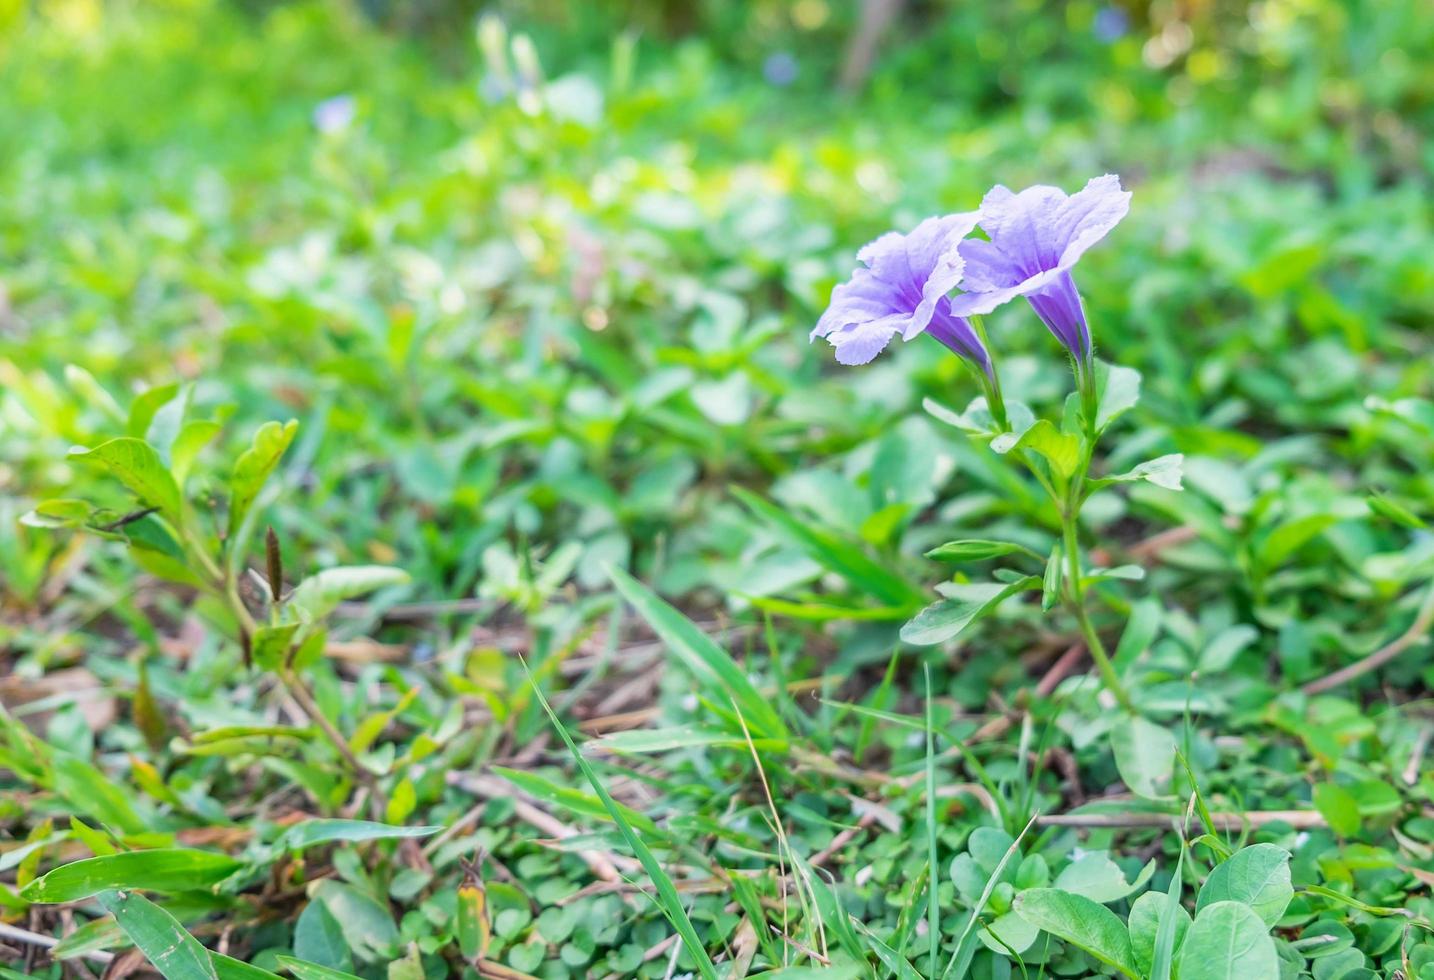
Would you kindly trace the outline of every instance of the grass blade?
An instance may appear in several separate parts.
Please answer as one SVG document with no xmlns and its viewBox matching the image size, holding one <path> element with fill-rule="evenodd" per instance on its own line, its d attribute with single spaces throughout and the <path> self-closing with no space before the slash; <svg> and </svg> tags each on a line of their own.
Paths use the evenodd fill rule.
<svg viewBox="0 0 1434 980">
<path fill-rule="evenodd" d="M 554 711 L 529 671 L 528 678 L 538 701 L 569 750 L 579 768 L 605 807 L 630 848 L 641 864 L 656 888 L 656 901 L 693 957 L 704 980 L 716 980 L 717 972 L 684 907 L 674 884 L 624 815 L 623 809 L 611 796 Z M 638 584 L 629 578 L 632 585 Z"/>
<path fill-rule="evenodd" d="M 955 980 L 964 980 L 976 950 L 976 927 L 981 912 L 985 907 L 1009 862 L 1019 851 L 1021 842 L 1034 824 L 1038 815 L 1034 813 L 1007 850 L 988 879 L 982 892 L 972 910 L 971 916 L 960 937 L 952 957 L 942 975 L 943 979 L 954 974 Z"/>
<path fill-rule="evenodd" d="M 710 692 L 715 703 L 735 702 L 745 719 L 760 736 L 785 740 L 789 733 L 768 699 L 761 694 L 738 664 L 710 638 L 677 610 L 627 573 L 610 565 L 607 572 L 615 587 Z"/>
</svg>

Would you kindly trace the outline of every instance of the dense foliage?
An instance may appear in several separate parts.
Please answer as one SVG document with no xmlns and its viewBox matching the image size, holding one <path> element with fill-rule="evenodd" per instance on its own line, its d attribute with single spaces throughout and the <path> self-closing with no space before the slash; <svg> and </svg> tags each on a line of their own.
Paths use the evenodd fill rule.
<svg viewBox="0 0 1434 980">
<path fill-rule="evenodd" d="M 0 975 L 55 978 L 156 968 L 171 980 L 619 976 L 1180 977 L 1434 978 L 1434 673 L 1424 643 L 1434 612 L 1431 193 L 1434 20 L 1413 0 L 1267 0 L 1257 4 L 917 3 L 901 11 L 859 91 L 835 86 L 858 7 L 811 0 L 746 4 L 505 4 L 476 25 L 461 6 L 57 2 L 0 6 L 0 863 Z M 1133 192 L 1128 218 L 1081 261 L 1080 282 L 1100 361 L 1101 438 L 1079 443 L 1080 520 L 1008 457 L 967 406 L 983 389 L 958 359 L 919 336 L 862 367 L 840 367 L 806 337 L 865 241 L 933 215 L 975 209 L 991 184 L 1079 186 L 1109 171 Z M 1012 303 L 984 319 L 1007 397 L 1058 432 L 1072 382 L 1063 351 L 1027 309 Z M 1086 648 L 1104 644 L 1120 686 L 1101 682 Z M 1077 471 L 1028 442 L 1044 476 Z"/>
</svg>

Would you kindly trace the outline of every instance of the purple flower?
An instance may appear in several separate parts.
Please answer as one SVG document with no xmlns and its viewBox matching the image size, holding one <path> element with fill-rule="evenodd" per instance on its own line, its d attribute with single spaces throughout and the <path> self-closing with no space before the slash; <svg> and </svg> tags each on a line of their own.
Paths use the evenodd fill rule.
<svg viewBox="0 0 1434 980">
<path fill-rule="evenodd" d="M 1122 8 L 1114 6 L 1106 6 L 1099 10 L 1094 17 L 1093 31 L 1097 39 L 1108 44 L 1120 39 L 1128 32 L 1129 24 L 1129 18 L 1126 12 Z"/>
<path fill-rule="evenodd" d="M 1122 190 L 1118 176 L 1107 175 L 1090 180 L 1082 191 L 1069 196 L 1056 187 L 1037 185 L 1016 193 L 998 184 L 983 198 L 979 222 L 991 240 L 972 239 L 961 243 L 959 251 L 965 264 L 963 292 L 952 300 L 950 310 L 958 317 L 988 313 L 1019 295 L 1027 298 L 1042 321 L 1083 367 L 1092 355 L 1091 340 L 1080 297 L 1070 271 L 1084 252 L 1104 237 L 1127 213 L 1131 194 Z"/>
<path fill-rule="evenodd" d="M 974 228 L 980 214 L 971 212 L 926 219 L 908 234 L 889 232 L 862 248 L 857 257 L 864 265 L 856 269 L 850 280 L 834 288 L 830 303 L 809 338 L 826 337 L 841 364 L 856 365 L 868 363 L 899 333 L 906 342 L 926 332 L 957 354 L 969 360 L 990 375 L 990 359 L 983 344 L 967 320 L 953 314 L 949 292 L 961 281 L 964 263 L 957 246 Z"/>
<path fill-rule="evenodd" d="M 325 134 L 335 133 L 346 129 L 351 123 L 356 113 L 356 101 L 353 95 L 345 94 L 329 98 L 319 103 L 313 111 L 313 122 L 316 129 Z"/>
<path fill-rule="evenodd" d="M 779 51 L 770 55 L 765 59 L 762 70 L 765 80 L 774 87 L 784 88 L 796 81 L 799 73 L 799 66 L 797 61 L 791 53 L 786 51 Z"/>
</svg>

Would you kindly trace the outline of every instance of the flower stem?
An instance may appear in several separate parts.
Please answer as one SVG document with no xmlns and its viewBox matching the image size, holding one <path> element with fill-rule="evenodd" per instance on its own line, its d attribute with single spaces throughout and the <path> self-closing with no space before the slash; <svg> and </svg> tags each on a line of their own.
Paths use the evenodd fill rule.
<svg viewBox="0 0 1434 980">
<path fill-rule="evenodd" d="M 1119 677 L 1111 660 L 1088 615 L 1082 578 L 1082 567 L 1077 527 L 1078 515 L 1078 477 L 1072 482 L 1066 505 L 1062 507 L 1063 550 L 1068 564 L 1067 569 L 1068 588 L 1067 593 L 1067 605 L 1077 621 L 1089 651 L 1100 672 L 1105 686 L 1125 710 L 1133 712 L 1134 706 Z"/>
</svg>

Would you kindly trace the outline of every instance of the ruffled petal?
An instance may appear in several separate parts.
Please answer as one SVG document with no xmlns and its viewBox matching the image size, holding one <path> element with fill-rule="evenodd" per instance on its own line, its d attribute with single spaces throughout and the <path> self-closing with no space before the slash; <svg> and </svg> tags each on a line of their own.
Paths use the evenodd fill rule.
<svg viewBox="0 0 1434 980">
<path fill-rule="evenodd" d="M 887 346 L 895 335 L 903 332 L 909 320 L 909 314 L 896 313 L 877 319 L 848 325 L 827 335 L 827 339 L 835 350 L 836 361 L 845 365 L 861 365 L 870 362 Z"/>
<path fill-rule="evenodd" d="M 913 312 L 912 320 L 904 337 L 909 340 L 929 324 L 939 302 L 961 282 L 965 263 L 959 251 L 960 242 L 974 229 L 979 218 L 979 212 L 968 212 L 926 219 L 908 236 L 907 251 L 910 269 L 918 273 L 921 301 Z"/>
<path fill-rule="evenodd" d="M 840 284 L 833 289 L 829 305 L 810 334 L 810 340 L 826 336 L 851 324 L 867 322 L 900 311 L 900 305 L 889 286 L 867 269 L 857 269 L 848 282 Z"/>
<path fill-rule="evenodd" d="M 1065 272 L 1060 269 L 1050 269 L 1038 273 L 1010 286 L 982 291 L 963 292 L 951 298 L 950 310 L 955 315 L 965 317 L 987 314 L 1015 298 L 1028 295 L 1044 288 Z"/>
<path fill-rule="evenodd" d="M 1035 185 L 1015 194 L 1002 185 L 996 185 L 982 200 L 980 223 L 994 244 L 1018 265 L 1023 276 L 1029 276 L 1057 263 L 1059 255 L 1048 235 L 1049 217 L 1066 201 L 1066 195 L 1058 188 L 1045 185 Z"/>
<path fill-rule="evenodd" d="M 963 290 L 967 292 L 983 292 L 1013 287 L 1027 278 L 1016 261 L 993 242 L 980 239 L 969 239 L 960 243 L 959 250 L 964 263 Z"/>
<path fill-rule="evenodd" d="M 1069 269 L 1085 251 L 1105 237 L 1128 213 L 1131 193 L 1122 189 L 1118 175 L 1107 174 L 1089 181 L 1083 189 L 1070 197 L 1061 205 L 1052 219 L 1049 230 L 1052 245 L 1058 250 L 1058 264 Z"/>
</svg>

